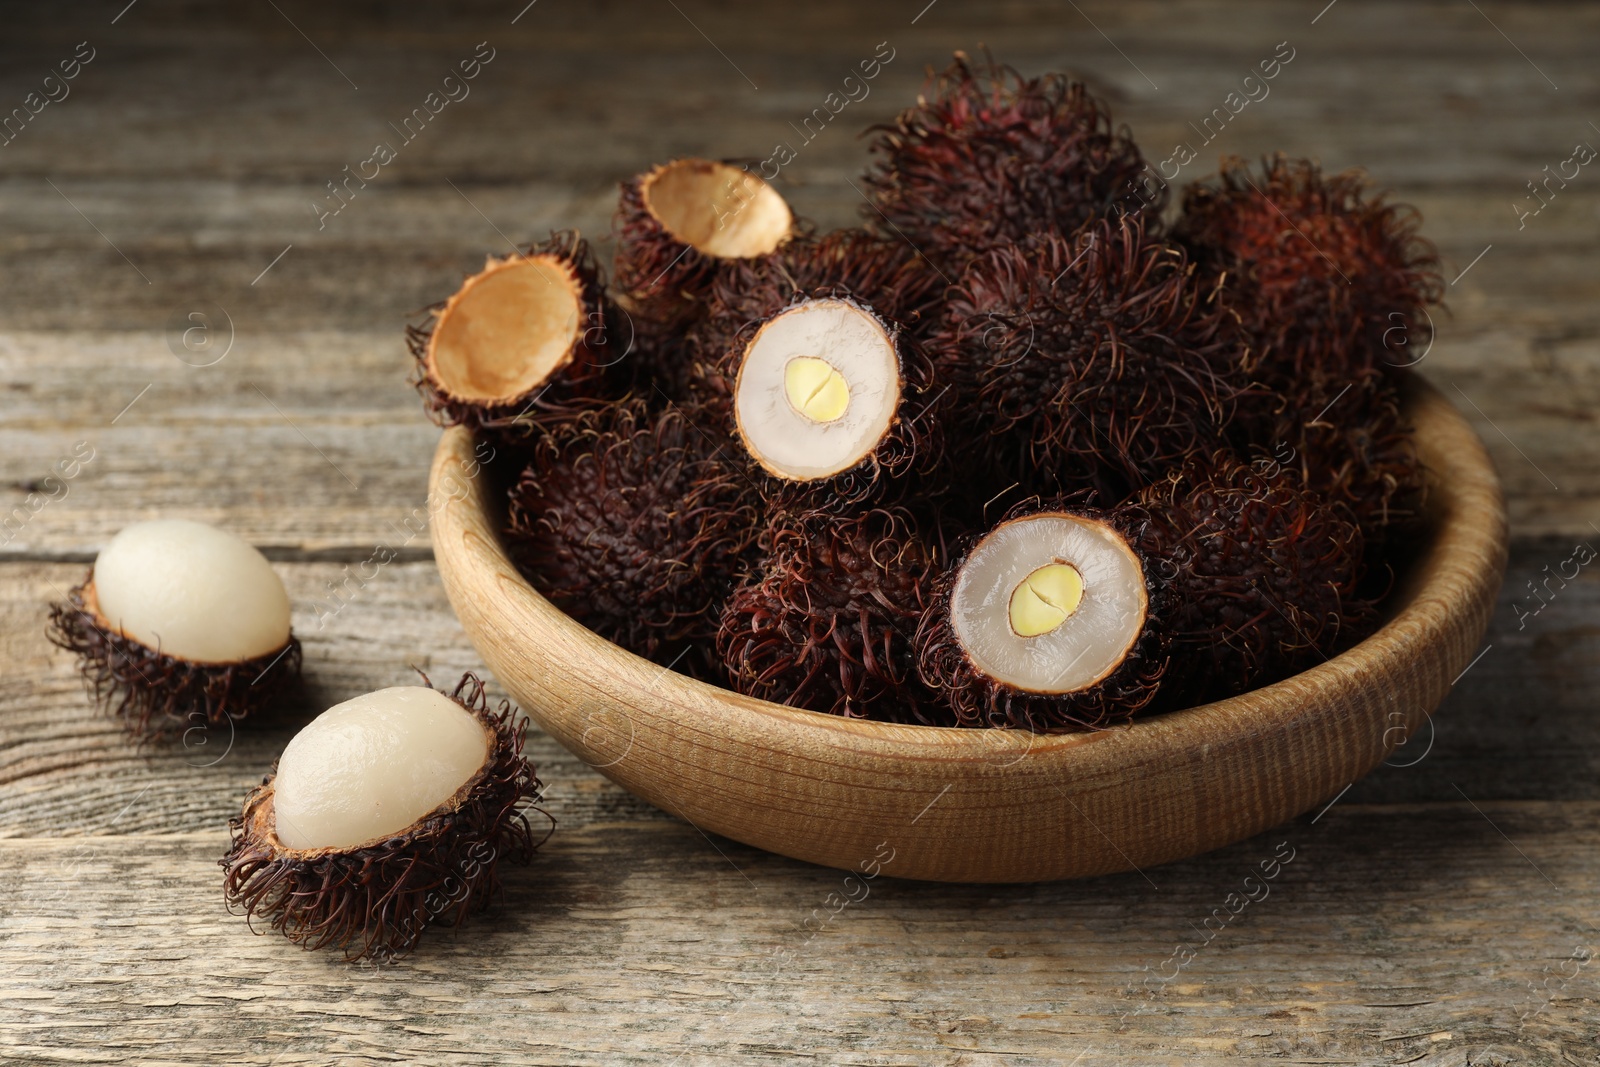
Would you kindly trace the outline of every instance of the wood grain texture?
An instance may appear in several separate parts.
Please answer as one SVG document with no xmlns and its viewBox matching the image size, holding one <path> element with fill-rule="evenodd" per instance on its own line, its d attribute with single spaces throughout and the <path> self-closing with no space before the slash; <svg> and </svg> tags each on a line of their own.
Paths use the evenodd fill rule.
<svg viewBox="0 0 1600 1067">
<path fill-rule="evenodd" d="M 1430 479 L 1430 542 L 1401 582 L 1386 625 L 1360 645 L 1309 671 L 1239 697 L 1102 731 L 1061 735 L 906 726 L 821 715 L 749 698 L 677 675 L 598 638 L 552 605 L 519 575 L 499 542 L 504 505 L 477 462 L 473 438 L 460 428 L 443 435 L 433 468 L 430 496 L 439 571 L 456 615 L 495 676 L 534 720 L 587 763 L 638 796 L 698 827 L 773 851 L 854 872 L 889 870 L 897 877 L 960 882 L 1009 882 L 1089 876 L 1168 862 L 1253 835 L 1320 804 L 1374 767 L 1424 723 L 1477 651 L 1501 582 L 1507 549 L 1506 519 L 1497 479 L 1471 429 L 1438 391 L 1414 382 L 1407 408 Z"/>
<path fill-rule="evenodd" d="M 1511 207 L 1600 120 L 1599 9 L 1584 3 L 1221 2 L 844 4 L 624 3 L 516 3 L 211 5 L 186 0 L 116 0 L 108 6 L 10 5 L 0 33 L 0 112 L 12 107 L 85 37 L 99 50 L 66 99 L 0 151 L 0 515 L 14 514 L 76 440 L 94 442 L 98 458 L 0 550 L 0 1062 L 11 1063 L 758 1063 L 957 1064 L 1268 1063 L 1558 1065 L 1600 1063 L 1595 964 L 1563 982 L 1576 948 L 1598 949 L 1594 826 L 1600 797 L 1600 578 L 1588 569 L 1530 617 L 1536 585 L 1600 524 L 1600 185 L 1591 166 L 1522 230 Z M 43 607 L 119 527 L 140 516 L 183 513 L 222 522 L 265 548 L 289 583 L 317 702 L 405 680 L 411 661 L 445 674 L 482 666 L 444 601 L 425 532 L 320 629 L 316 601 L 423 506 L 436 433 L 417 416 L 398 329 L 407 314 L 450 291 L 487 253 L 569 224 L 604 243 L 617 179 L 676 153 L 764 157 L 882 39 L 899 50 L 870 93 L 800 152 L 779 181 L 796 208 L 829 227 L 858 217 L 859 130 L 913 99 L 924 66 L 984 42 L 1028 72 L 1067 67 L 1089 75 L 1153 154 L 1186 132 L 1282 39 L 1298 57 L 1182 177 L 1211 170 L 1216 154 L 1285 150 L 1368 172 L 1422 209 L 1454 285 L 1422 372 L 1465 412 L 1499 466 L 1517 541 L 1486 649 L 1427 728 L 1320 817 L 1284 827 L 1298 854 L 1261 905 L 1252 904 L 1153 998 L 1144 985 L 1283 837 L 1268 835 L 1164 868 L 1057 885 L 964 888 L 883 880 L 807 939 L 840 876 L 699 832 L 629 796 L 537 731 L 531 741 L 561 828 L 534 868 L 514 878 L 496 920 L 433 939 L 405 966 L 374 976 L 248 933 L 220 910 L 221 825 L 301 720 L 240 735 L 228 753 L 130 749 L 84 699 L 69 662 L 42 640 Z M 473 88 L 322 230 L 308 204 L 483 39 L 500 51 Z M 170 351 L 172 317 L 221 306 L 234 320 L 237 347 L 216 367 L 186 367 Z"/>
</svg>

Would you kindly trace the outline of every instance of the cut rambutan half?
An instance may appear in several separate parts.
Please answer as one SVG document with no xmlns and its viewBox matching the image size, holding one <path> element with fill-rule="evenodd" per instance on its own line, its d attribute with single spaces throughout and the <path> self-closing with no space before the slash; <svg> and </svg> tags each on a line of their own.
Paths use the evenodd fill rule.
<svg viewBox="0 0 1600 1067">
<path fill-rule="evenodd" d="M 1219 438 L 1233 411 L 1237 338 L 1228 317 L 1209 305 L 1184 254 L 1145 233 L 1142 221 L 1128 218 L 1086 226 L 1077 236 L 1045 235 L 1033 251 L 1012 245 L 975 259 L 950 294 L 943 321 L 928 342 L 935 373 L 953 392 L 952 419 L 981 444 L 1000 474 L 1044 493 L 1094 487 L 1111 503 Z"/>
<path fill-rule="evenodd" d="M 552 428 L 511 490 L 508 549 L 521 570 L 553 603 L 601 636 L 643 656 L 671 663 L 688 647 L 705 646 L 717 627 L 717 609 L 749 564 L 758 530 L 759 498 L 731 445 L 703 426 L 707 422 L 676 406 L 657 414 L 643 400 L 631 399 L 581 415 Z M 702 647 L 679 666 L 694 674 L 709 650 Z"/>
<path fill-rule="evenodd" d="M 678 328 L 700 313 L 707 288 L 724 264 L 773 252 L 796 232 L 796 222 L 787 202 L 770 184 L 732 163 L 690 158 L 665 163 L 624 183 L 615 222 L 618 245 L 613 279 L 630 313 L 645 326 L 658 331 Z"/>
<path fill-rule="evenodd" d="M 1131 717 L 1155 697 L 1165 664 L 1159 626 L 1152 624 L 1151 585 L 1132 531 L 1120 527 L 1115 516 L 1082 511 L 1044 510 L 1019 513 L 1001 522 L 970 547 L 962 560 L 941 576 L 916 638 L 921 674 L 926 684 L 944 697 L 958 726 L 1017 727 L 1040 731 L 1102 727 Z"/>
<path fill-rule="evenodd" d="M 1308 488 L 1298 470 L 1255 468 L 1228 452 L 1202 456 L 1142 491 L 1128 513 L 1142 517 L 1141 543 L 1158 560 L 1171 593 L 1163 620 L 1170 643 L 1172 667 L 1162 699 L 1163 706 L 1178 706 L 1237 694 L 1319 664 L 1367 635 L 1376 618 L 1374 604 L 1358 595 L 1363 571 L 1364 537 L 1347 508 Z"/>
<path fill-rule="evenodd" d="M 823 496 L 845 503 L 866 500 L 911 469 L 930 469 L 938 457 L 938 417 L 928 409 L 928 369 L 911 341 L 869 307 L 846 298 L 803 299 L 763 322 L 739 349 L 732 393 L 732 420 L 739 442 L 780 491 L 799 489 L 801 496 L 819 501 Z"/>
<path fill-rule="evenodd" d="M 823 512 L 776 515 L 764 533 L 765 554 L 757 572 L 731 595 L 721 617 L 716 643 L 733 687 L 740 692 L 824 713 L 905 722 L 934 722 L 939 710 L 931 705 L 917 678 L 911 639 L 942 556 L 939 540 L 926 538 L 910 512 L 896 508 L 870 510 L 849 517 Z"/>
<path fill-rule="evenodd" d="M 865 178 L 870 205 L 863 213 L 869 227 L 888 237 L 909 240 L 947 271 L 956 273 L 973 257 L 995 248 L 1030 244 L 1046 233 L 1070 233 L 1092 219 L 1130 212 L 1147 216 L 1157 225 L 1165 197 L 1164 185 L 1149 183 L 1145 162 L 1126 127 L 1114 127 L 1105 105 L 1079 83 L 1057 73 L 1025 80 L 1015 70 L 992 63 L 976 64 L 959 51 L 949 69 L 930 79 L 915 107 L 903 111 L 892 124 L 876 127 L 871 149 L 880 158 Z"/>
<path fill-rule="evenodd" d="M 469 277 L 450 299 L 430 310 L 427 323 L 407 327 L 408 344 L 416 361 L 416 384 L 433 419 L 442 425 L 462 425 L 501 436 L 526 437 L 549 420 L 564 418 L 574 410 L 612 398 L 620 391 L 622 351 L 613 352 L 612 339 L 620 332 L 615 311 L 606 301 L 601 276 L 586 241 L 567 231 L 525 252 L 487 260 L 482 272 Z"/>
<path fill-rule="evenodd" d="M 537 846 L 525 809 L 542 788 L 533 767 L 522 754 L 525 723 L 507 702 L 491 710 L 481 682 L 469 673 L 450 696 L 425 687 L 395 687 L 352 699 L 323 712 L 292 739 L 271 773 L 247 797 L 241 815 L 230 821 L 232 848 L 222 859 L 226 903 L 309 949 L 332 947 L 350 958 L 389 959 L 409 952 L 430 924 L 452 926 L 488 906 L 500 892 L 499 863 L 527 863 Z"/>
<path fill-rule="evenodd" d="M 257 549 L 223 530 L 188 520 L 155 520 L 125 527 L 101 552 L 84 583 L 70 591 L 67 602 L 53 605 L 48 635 L 52 642 L 78 655 L 81 669 L 97 701 L 105 703 L 137 740 L 156 740 L 175 733 L 190 741 L 193 733 L 246 718 L 298 691 L 302 648 L 290 629 L 290 603 L 281 581 Z"/>
<path fill-rule="evenodd" d="M 1223 299 L 1238 315 L 1252 339 L 1262 379 L 1280 389 L 1302 376 L 1320 372 L 1342 377 L 1378 367 L 1411 365 L 1433 336 L 1426 306 L 1438 303 L 1444 291 L 1435 247 L 1419 236 L 1420 217 L 1414 208 L 1369 195 L 1367 178 L 1358 170 L 1325 177 L 1315 163 L 1276 155 L 1266 159 L 1258 175 L 1241 159 L 1227 159 L 1217 184 L 1194 184 L 1185 193 L 1182 217 L 1173 231 L 1211 275 L 1223 281 Z"/>
</svg>

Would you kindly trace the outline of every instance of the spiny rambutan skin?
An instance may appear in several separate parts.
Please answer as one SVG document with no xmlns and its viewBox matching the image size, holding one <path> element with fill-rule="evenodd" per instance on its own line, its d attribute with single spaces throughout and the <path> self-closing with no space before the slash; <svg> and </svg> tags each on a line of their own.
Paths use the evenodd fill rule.
<svg viewBox="0 0 1600 1067">
<path fill-rule="evenodd" d="M 950 293 L 942 323 L 929 342 L 936 377 L 957 397 L 953 414 L 960 429 L 981 442 L 977 454 L 1031 491 L 1051 493 L 1093 486 L 1101 492 L 1101 503 L 1113 503 L 1217 440 L 1231 416 L 1236 395 L 1237 338 L 1232 317 L 1209 303 L 1184 253 L 1147 234 L 1140 218 L 1092 223 L 1072 238 L 1047 234 L 1032 252 L 1017 246 L 998 249 L 974 261 Z"/>
<path fill-rule="evenodd" d="M 1123 511 L 1138 524 L 1138 542 L 1156 563 L 1156 577 L 1168 590 L 1164 623 L 1173 660 L 1161 706 L 1180 707 L 1237 694 L 1284 678 L 1323 662 L 1368 634 L 1376 619 L 1375 607 L 1357 594 L 1363 568 L 1363 535 L 1346 508 L 1307 488 L 1296 469 L 1257 469 L 1226 450 L 1195 458 L 1194 462 L 1145 488 Z"/>
<path fill-rule="evenodd" d="M 428 352 L 439 313 L 447 306 L 444 300 L 427 309 L 421 321 L 406 326 L 407 346 L 416 363 L 412 380 L 431 420 L 443 427 L 462 425 L 494 440 L 514 444 L 536 438 L 547 426 L 572 417 L 577 412 L 609 403 L 625 393 L 633 368 L 627 358 L 634 329 L 626 314 L 606 297 L 604 276 L 588 242 L 573 231 L 555 231 L 547 241 L 528 246 L 522 257 L 550 256 L 562 263 L 578 283 L 581 320 L 577 344 L 570 360 L 550 378 L 514 401 L 489 405 L 452 396 L 428 373 Z"/>
<path fill-rule="evenodd" d="M 1015 70 L 989 62 L 977 65 L 959 51 L 951 67 L 929 80 L 915 107 L 905 110 L 889 125 L 875 127 L 871 150 L 880 158 L 865 178 L 870 205 L 862 212 L 870 228 L 888 238 L 909 240 L 952 276 L 970 259 L 989 250 L 1015 244 L 1028 245 L 1045 232 L 1071 233 L 1090 220 L 1122 213 L 1143 182 L 1146 164 L 1126 127 L 1114 127 L 1106 107 L 1081 84 L 1057 73 L 1024 80 Z M 1165 193 L 1139 202 L 1139 213 L 1158 221 Z"/>
<path fill-rule="evenodd" d="M 221 861 L 227 907 L 263 921 L 306 949 L 335 948 L 348 959 L 390 960 L 409 953 L 429 924 L 453 926 L 488 907 L 500 894 L 499 862 L 527 864 L 543 839 L 536 842 L 525 810 L 542 788 L 533 766 L 522 753 L 526 724 L 507 701 L 491 710 L 481 680 L 467 673 L 451 695 L 493 733 L 491 760 L 456 796 L 406 830 L 377 843 L 350 849 L 291 850 L 278 843 L 271 805 L 276 766 L 247 797 L 242 813 L 229 822 L 233 845 Z"/>
<path fill-rule="evenodd" d="M 942 557 L 942 541 L 922 534 L 923 525 L 906 509 L 886 507 L 847 517 L 823 512 L 776 515 L 762 537 L 765 554 L 757 573 L 733 592 L 723 612 L 716 644 L 733 688 L 742 693 L 816 711 L 850 717 L 940 725 L 940 709 L 932 705 L 918 681 L 911 639 Z"/>
<path fill-rule="evenodd" d="M 1122 535 L 1139 560 L 1146 576 L 1147 614 L 1145 627 L 1122 663 L 1099 683 L 1077 692 L 1054 694 L 1030 692 L 1001 683 L 980 669 L 967 654 L 956 634 L 952 618 L 952 598 L 962 565 L 983 534 L 973 533 L 964 538 L 960 557 L 935 579 L 928 609 L 924 613 L 915 636 L 916 659 L 922 682 L 942 699 L 950 717 L 947 725 L 1023 729 L 1039 733 L 1068 732 L 1101 729 L 1128 721 L 1152 703 L 1162 686 L 1167 666 L 1166 638 L 1161 619 L 1165 604 L 1164 588 L 1151 578 L 1152 561 L 1140 542 L 1142 514 L 1125 508 L 1100 510 L 1060 498 L 1042 502 L 1037 497 L 1013 507 L 1002 521 L 1059 512 L 1103 522 Z"/>
<path fill-rule="evenodd" d="M 1444 287 L 1436 249 L 1418 234 L 1420 217 L 1414 208 L 1368 195 L 1368 181 L 1358 170 L 1325 177 L 1316 164 L 1279 155 L 1266 158 L 1256 176 L 1241 158 L 1226 160 L 1216 185 L 1194 184 L 1185 191 L 1182 216 L 1173 232 L 1209 274 L 1224 280 L 1223 293 L 1250 336 L 1259 377 L 1279 390 L 1302 376 L 1318 372 L 1342 377 L 1384 366 L 1408 366 L 1432 336 L 1426 307 L 1441 301 Z"/>
<path fill-rule="evenodd" d="M 510 491 L 508 550 L 524 574 L 557 606 L 601 636 L 650 659 L 672 659 L 684 645 L 708 644 L 717 624 L 717 608 L 749 566 L 758 529 L 758 495 L 729 453 L 730 445 L 707 430 L 691 411 L 675 404 L 657 414 L 641 399 L 631 398 L 553 426 Z"/>
<path fill-rule="evenodd" d="M 301 682 L 301 643 L 292 634 L 284 648 L 266 655 L 232 663 L 196 663 L 169 655 L 109 628 L 86 603 L 85 590 L 92 581 L 92 572 L 84 584 L 69 590 L 67 602 L 51 605 L 47 637 L 52 643 L 78 656 L 80 670 L 96 702 L 105 706 L 122 723 L 131 738 L 141 742 L 163 740 L 177 733 L 187 741 L 191 733 L 238 721 L 261 712 L 299 693 Z"/>
</svg>

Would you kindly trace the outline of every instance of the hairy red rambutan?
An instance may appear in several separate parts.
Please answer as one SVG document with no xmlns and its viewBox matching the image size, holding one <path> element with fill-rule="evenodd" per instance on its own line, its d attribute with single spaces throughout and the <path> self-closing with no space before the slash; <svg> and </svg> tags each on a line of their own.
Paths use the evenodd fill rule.
<svg viewBox="0 0 1600 1067">
<path fill-rule="evenodd" d="M 1237 338 L 1229 316 L 1210 305 L 1183 253 L 1148 235 L 1141 220 L 1133 216 L 1090 224 L 1073 237 L 1045 234 L 1033 250 L 1009 245 L 975 259 L 950 293 L 943 320 L 928 341 L 936 378 L 952 389 L 952 422 L 981 442 L 977 453 L 1032 491 L 1055 492 L 1093 486 L 1111 503 L 1215 441 L 1231 417 L 1236 393 Z"/>
<path fill-rule="evenodd" d="M 1425 347 L 1433 329 L 1425 307 L 1440 302 L 1444 289 L 1435 248 L 1418 234 L 1420 217 L 1414 208 L 1368 195 L 1368 180 L 1359 170 L 1325 177 L 1315 163 L 1276 155 L 1266 158 L 1258 176 L 1239 158 L 1226 159 L 1217 184 L 1194 184 L 1185 191 L 1182 216 L 1173 232 L 1210 274 L 1223 280 L 1223 297 L 1251 335 L 1259 376 L 1279 390 L 1314 371 L 1344 377 L 1386 365 L 1405 366 L 1415 361 L 1408 353 Z"/>
<path fill-rule="evenodd" d="M 686 646 L 709 641 L 717 625 L 717 609 L 749 564 L 758 528 L 759 496 L 729 452 L 731 445 L 701 425 L 705 422 L 677 404 L 657 414 L 641 399 L 631 398 L 553 426 L 510 491 L 508 551 L 521 570 L 553 603 L 601 636 L 643 656 L 670 661 Z M 700 664 L 692 659 L 686 666 L 692 673 Z"/>
<path fill-rule="evenodd" d="M 623 183 L 614 225 L 618 242 L 614 275 L 615 288 L 642 330 L 667 333 L 681 328 L 701 313 L 706 290 L 723 266 L 774 251 L 797 232 L 796 222 L 784 198 L 769 184 L 732 163 L 698 159 L 680 159 L 656 167 Z"/>
<path fill-rule="evenodd" d="M 583 408 L 614 399 L 626 388 L 625 346 L 613 346 L 613 339 L 631 334 L 604 293 L 603 278 L 587 243 L 573 231 L 563 231 L 521 253 L 487 260 L 483 271 L 469 277 L 452 297 L 428 310 L 426 321 L 407 326 L 407 344 L 416 362 L 414 382 L 432 419 L 442 426 L 463 425 L 498 438 L 516 440 L 534 435 L 540 427 Z"/>
<path fill-rule="evenodd" d="M 942 555 L 939 539 L 923 537 L 920 523 L 905 509 L 889 507 L 846 516 L 824 512 L 777 514 L 762 537 L 765 554 L 756 573 L 734 591 L 722 613 L 716 644 L 732 685 L 739 692 L 825 713 L 903 722 L 932 722 L 930 705 L 917 679 L 911 639 Z"/>
<path fill-rule="evenodd" d="M 1146 164 L 1126 127 L 1114 127 L 1106 106 L 1080 83 L 1057 73 L 1025 80 L 1013 69 L 988 62 L 979 65 L 958 51 L 951 66 L 929 81 L 915 106 L 900 113 L 892 124 L 875 127 L 871 148 L 880 158 L 865 178 L 870 205 L 863 213 L 869 227 L 888 237 L 910 240 L 953 278 L 969 259 L 995 248 L 1030 244 L 1046 233 L 1071 233 L 1089 220 L 1132 211 L 1158 226 L 1165 190 L 1146 190 Z"/>
</svg>

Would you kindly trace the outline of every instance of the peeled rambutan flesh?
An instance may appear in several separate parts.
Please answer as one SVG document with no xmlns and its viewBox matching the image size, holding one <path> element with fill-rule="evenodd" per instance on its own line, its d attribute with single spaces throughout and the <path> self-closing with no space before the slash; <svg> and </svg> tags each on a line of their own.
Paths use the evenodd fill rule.
<svg viewBox="0 0 1600 1067">
<path fill-rule="evenodd" d="M 975 63 L 959 52 L 953 64 L 927 84 L 916 106 L 901 112 L 891 124 L 875 128 L 871 148 L 879 160 L 865 178 L 870 205 L 862 212 L 868 226 L 886 237 L 910 241 L 946 272 L 958 272 L 971 258 L 997 248 L 1028 246 L 1047 233 L 1069 234 L 1093 219 L 1133 212 L 1159 220 L 1165 187 L 1149 188 L 1145 162 L 1126 127 L 1114 127 L 1105 105 L 1079 83 L 1057 73 L 1026 80 L 1009 67 Z"/>
<path fill-rule="evenodd" d="M 241 815 L 230 821 L 232 848 L 222 859 L 226 903 L 309 949 L 334 948 L 350 959 L 388 959 L 410 951 L 428 925 L 453 925 L 488 906 L 500 892 L 499 862 L 527 863 L 537 845 L 525 810 L 542 786 L 522 750 L 525 724 L 507 702 L 491 710 L 482 682 L 469 673 L 450 696 L 426 687 L 397 687 L 360 696 L 326 710 L 292 739 L 270 774 L 246 798 Z"/>
<path fill-rule="evenodd" d="M 730 443 L 688 409 L 675 405 L 659 413 L 637 397 L 583 414 L 551 429 L 510 491 L 508 550 L 524 574 L 558 606 L 600 635 L 646 657 L 672 663 L 687 646 L 701 651 L 679 666 L 696 667 L 715 628 L 718 608 L 748 566 L 758 529 L 759 500 Z"/>
<path fill-rule="evenodd" d="M 156 520 L 131 525 L 118 533 L 98 556 L 86 580 L 51 610 L 50 640 L 79 656 L 81 670 L 97 701 L 105 703 L 136 739 L 151 740 L 231 723 L 262 711 L 298 689 L 301 660 L 300 644 L 290 631 L 290 603 L 282 582 L 258 550 L 230 533 L 189 520 Z"/>
<path fill-rule="evenodd" d="M 765 554 L 756 573 L 733 592 L 721 617 L 716 643 L 732 686 L 740 692 L 824 713 L 907 722 L 934 722 L 939 710 L 931 706 L 917 679 L 911 639 L 941 560 L 940 544 L 908 510 L 872 509 L 849 517 L 822 511 L 774 516 L 763 536 Z"/>
<path fill-rule="evenodd" d="M 1364 551 L 1362 532 L 1346 507 L 1306 487 L 1299 470 L 1263 470 L 1223 452 L 1196 458 L 1179 471 L 1146 487 L 1127 511 L 1139 517 L 1141 545 L 1158 560 L 1170 593 L 1164 619 L 1173 663 L 1162 703 L 1174 707 L 1232 695 L 1278 680 L 1325 661 L 1367 635 L 1376 618 L 1374 606 L 1360 596 Z"/>
<path fill-rule="evenodd" d="M 1221 284 L 1226 305 L 1238 315 L 1251 339 L 1261 378 L 1278 389 L 1288 388 L 1295 378 L 1319 372 L 1342 377 L 1382 366 L 1408 366 L 1432 337 L 1426 307 L 1440 301 L 1444 288 L 1434 247 L 1418 235 L 1420 218 L 1415 210 L 1368 194 L 1366 178 L 1357 170 L 1326 177 L 1315 163 L 1274 155 L 1255 174 L 1242 159 L 1229 159 L 1216 184 L 1197 184 L 1188 188 L 1174 235 Z"/>
<path fill-rule="evenodd" d="M 425 324 L 407 328 L 408 344 L 417 364 L 415 382 L 432 417 L 443 426 L 464 425 L 481 432 L 514 439 L 532 436 L 539 427 L 572 411 L 614 398 L 623 390 L 625 348 L 611 344 L 622 330 L 616 310 L 605 297 L 602 278 L 589 246 L 573 232 L 563 232 L 525 252 L 487 260 L 483 271 L 469 277 L 454 295 L 430 311 Z"/>
<path fill-rule="evenodd" d="M 615 222 L 618 244 L 613 278 L 628 311 L 642 327 L 659 331 L 680 328 L 703 312 L 703 300 L 716 275 L 726 264 L 771 253 L 796 233 L 796 221 L 786 201 L 771 185 L 741 167 L 718 161 L 688 158 L 662 164 L 624 183 Z"/>
<path fill-rule="evenodd" d="M 1218 439 L 1231 416 L 1238 387 L 1232 368 L 1236 338 L 1226 317 L 1207 304 L 1192 267 L 1181 252 L 1148 235 L 1138 218 L 1093 223 L 1071 238 L 1047 234 L 1033 251 L 1012 245 L 976 259 L 949 294 L 943 320 L 928 342 L 937 379 L 951 387 L 956 423 L 1005 476 L 1043 493 L 1095 487 L 1109 504 Z"/>
<path fill-rule="evenodd" d="M 1164 646 L 1146 562 L 1131 531 L 1115 515 L 1051 508 L 1015 513 L 979 538 L 958 562 L 941 574 L 915 639 L 922 680 L 946 703 L 955 725 L 1022 728 L 1039 731 L 1097 728 L 1124 721 L 1144 708 L 1158 692 L 1165 665 Z"/>
</svg>

